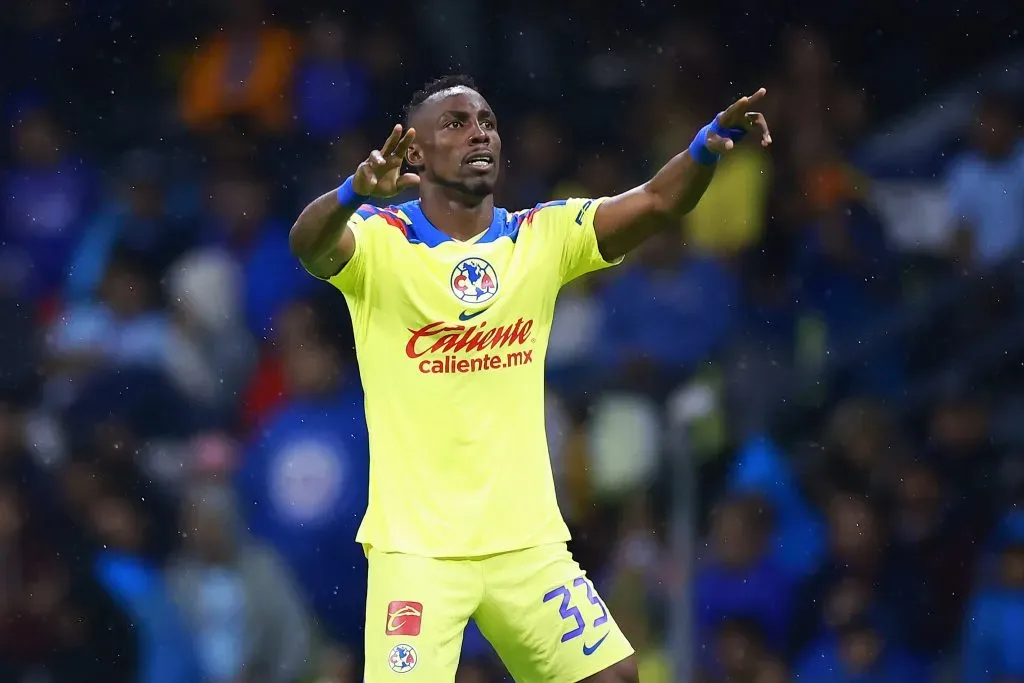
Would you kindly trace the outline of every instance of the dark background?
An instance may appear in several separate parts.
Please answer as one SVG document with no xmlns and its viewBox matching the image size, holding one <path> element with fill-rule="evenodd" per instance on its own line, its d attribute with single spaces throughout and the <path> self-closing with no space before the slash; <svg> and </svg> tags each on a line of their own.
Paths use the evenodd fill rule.
<svg viewBox="0 0 1024 683">
<path fill-rule="evenodd" d="M 575 531 L 574 550 L 636 647 L 644 681 L 948 681 L 1007 683 L 1024 680 L 1024 393 L 1024 314 L 1019 263 L 1024 240 L 1021 12 L 1013 3 L 716 3 L 702 8 L 659 2 L 429 0 L 349 7 L 327 2 L 35 0 L 13 5 L 0 15 L 3 139 L 0 224 L 0 680 L 255 683 L 303 680 L 358 681 L 365 560 L 352 541 L 366 498 L 366 434 L 349 324 L 342 296 L 304 274 L 287 252 L 287 229 L 305 202 L 339 184 L 388 132 L 415 88 L 443 73 L 470 72 L 497 112 L 507 160 L 498 200 L 514 210 L 554 198 L 615 194 L 647 179 L 722 107 L 763 85 L 775 144 L 768 153 L 746 146 L 729 156 L 699 210 L 617 268 L 573 284 L 560 299 L 549 355 L 549 440 L 564 513 Z M 502 671 L 478 633 L 467 631 L 460 681 L 500 680 Z"/>
</svg>

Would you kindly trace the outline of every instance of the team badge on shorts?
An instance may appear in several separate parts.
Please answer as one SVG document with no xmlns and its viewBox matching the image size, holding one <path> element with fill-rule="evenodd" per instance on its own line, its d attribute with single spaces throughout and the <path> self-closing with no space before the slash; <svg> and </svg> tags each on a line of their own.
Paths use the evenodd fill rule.
<svg viewBox="0 0 1024 683">
<path fill-rule="evenodd" d="M 416 652 L 412 646 L 405 644 L 401 644 L 395 646 L 391 651 L 389 657 L 389 665 L 392 670 L 397 673 L 406 673 L 415 668 L 418 660 Z"/>
<path fill-rule="evenodd" d="M 418 636 L 421 630 L 421 626 L 423 606 L 420 602 L 400 601 L 391 601 L 388 606 L 385 632 L 386 636 Z"/>
<path fill-rule="evenodd" d="M 498 290 L 498 280 L 496 272 L 493 266 L 482 258 L 466 258 L 457 264 L 453 270 L 450 279 L 451 291 L 458 300 L 466 304 L 480 304 L 490 300 L 495 296 Z"/>
</svg>

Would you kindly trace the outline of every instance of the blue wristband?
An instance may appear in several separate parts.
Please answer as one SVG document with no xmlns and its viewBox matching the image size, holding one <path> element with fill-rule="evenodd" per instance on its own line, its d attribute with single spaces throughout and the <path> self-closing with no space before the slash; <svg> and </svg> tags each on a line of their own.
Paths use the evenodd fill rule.
<svg viewBox="0 0 1024 683">
<path fill-rule="evenodd" d="M 689 147 L 689 152 L 691 157 L 699 164 L 708 166 L 713 165 L 719 160 L 720 155 L 710 150 L 706 145 L 708 133 L 712 130 L 710 123 L 699 130 Z"/>
<path fill-rule="evenodd" d="M 725 128 L 719 125 L 717 115 L 712 122 L 700 129 L 689 147 L 689 153 L 696 162 L 702 165 L 713 165 L 719 160 L 720 155 L 710 150 L 706 145 L 708 133 L 712 132 L 721 137 L 730 139 L 738 143 L 746 135 L 746 130 L 741 128 Z"/>
<path fill-rule="evenodd" d="M 367 202 L 369 197 L 357 194 L 353 187 L 353 177 L 349 176 L 344 182 L 336 191 L 338 201 L 341 206 L 352 209 L 356 209 L 361 205 Z"/>
</svg>

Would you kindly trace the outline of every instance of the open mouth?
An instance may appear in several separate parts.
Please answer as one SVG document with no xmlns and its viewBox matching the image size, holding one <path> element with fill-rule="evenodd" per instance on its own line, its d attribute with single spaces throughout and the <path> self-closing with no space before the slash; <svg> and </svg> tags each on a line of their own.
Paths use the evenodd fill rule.
<svg viewBox="0 0 1024 683">
<path fill-rule="evenodd" d="M 470 154 L 465 157 L 463 163 L 468 166 L 479 169 L 488 170 L 494 166 L 494 157 L 492 153 L 488 152 L 476 152 Z"/>
</svg>

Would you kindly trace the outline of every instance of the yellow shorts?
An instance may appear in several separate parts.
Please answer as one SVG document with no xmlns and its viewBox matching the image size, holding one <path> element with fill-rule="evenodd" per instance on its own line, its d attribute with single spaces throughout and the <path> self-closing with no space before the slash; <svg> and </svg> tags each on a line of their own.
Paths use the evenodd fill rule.
<svg viewBox="0 0 1024 683">
<path fill-rule="evenodd" d="M 471 617 L 495 649 L 517 683 L 574 683 L 609 667 L 633 654 L 633 649 L 612 618 L 591 583 L 562 542 L 481 558 L 459 559 L 436 559 L 370 550 L 365 645 L 365 683 L 408 682 L 452 683 L 458 665 L 464 629 Z"/>
</svg>

